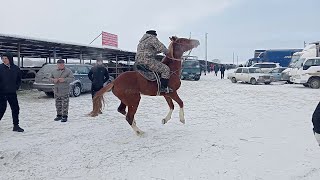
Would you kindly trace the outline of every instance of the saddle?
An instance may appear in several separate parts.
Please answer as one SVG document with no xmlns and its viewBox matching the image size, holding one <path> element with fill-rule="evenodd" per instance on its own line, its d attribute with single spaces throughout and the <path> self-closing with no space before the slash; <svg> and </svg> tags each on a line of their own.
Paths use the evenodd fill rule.
<svg viewBox="0 0 320 180">
<path fill-rule="evenodd" d="M 159 81 L 160 83 L 160 77 L 161 77 L 159 73 L 149 70 L 147 66 L 142 64 L 135 64 L 133 68 L 134 70 L 135 71 L 141 74 L 143 77 L 149 81 Z"/>
<path fill-rule="evenodd" d="M 144 78 L 148 80 L 148 81 L 155 82 L 157 83 L 158 91 L 157 90 L 157 95 L 160 95 L 161 80 L 160 82 L 161 75 L 159 73 L 149 70 L 147 66 L 142 64 L 134 64 L 133 69 L 135 71 L 141 74 Z"/>
</svg>

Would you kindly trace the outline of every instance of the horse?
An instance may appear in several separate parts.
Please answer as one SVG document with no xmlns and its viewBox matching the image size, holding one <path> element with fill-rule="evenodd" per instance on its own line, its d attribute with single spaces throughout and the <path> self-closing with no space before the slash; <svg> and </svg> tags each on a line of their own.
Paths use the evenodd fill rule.
<svg viewBox="0 0 320 180">
<path fill-rule="evenodd" d="M 153 96 L 157 96 L 158 88 L 157 82 L 149 81 L 145 78 L 137 71 L 128 71 L 119 75 L 115 80 L 104 87 L 99 91 L 98 91 L 93 99 L 93 110 L 88 114 L 93 117 L 94 117 L 99 115 L 102 110 L 105 103 L 104 97 L 104 93 L 112 90 L 113 94 L 118 97 L 121 102 L 118 108 L 118 112 L 126 116 L 127 121 L 137 135 L 142 135 L 144 132 L 139 129 L 136 124 L 136 120 L 134 118 L 136 112 L 142 95 Z M 162 63 L 166 64 L 170 69 L 170 77 L 168 85 L 174 91 L 167 93 L 161 93 L 160 95 L 164 97 L 168 104 L 170 109 L 166 117 L 162 120 L 162 124 L 166 124 L 171 118 L 172 113 L 174 108 L 173 100 L 177 102 L 180 107 L 179 116 L 181 123 L 185 124 L 184 111 L 184 107 L 183 102 L 180 98 L 177 92 L 181 85 L 180 77 L 182 65 L 182 57 L 185 52 L 190 51 L 194 48 L 198 47 L 201 43 L 197 40 L 184 38 L 179 38 L 175 36 L 169 38 L 171 42 L 168 49 L 169 51 L 166 56 L 162 59 Z M 128 112 L 126 112 L 126 108 L 128 108 Z"/>
</svg>

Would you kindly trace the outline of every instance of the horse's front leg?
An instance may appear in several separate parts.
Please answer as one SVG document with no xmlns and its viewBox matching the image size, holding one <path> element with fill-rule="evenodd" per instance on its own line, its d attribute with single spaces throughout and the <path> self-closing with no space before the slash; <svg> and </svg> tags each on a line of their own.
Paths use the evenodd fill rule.
<svg viewBox="0 0 320 180">
<path fill-rule="evenodd" d="M 184 111 L 184 106 L 183 102 L 178 95 L 176 91 L 174 92 L 170 95 L 171 98 L 179 104 L 180 108 L 179 114 L 180 120 L 181 123 L 185 124 Z"/>
<path fill-rule="evenodd" d="M 163 120 L 162 118 L 162 124 L 165 124 L 171 119 L 172 113 L 174 109 L 174 105 L 171 97 L 167 96 L 164 96 L 168 104 L 170 109 L 167 115 Z"/>
</svg>

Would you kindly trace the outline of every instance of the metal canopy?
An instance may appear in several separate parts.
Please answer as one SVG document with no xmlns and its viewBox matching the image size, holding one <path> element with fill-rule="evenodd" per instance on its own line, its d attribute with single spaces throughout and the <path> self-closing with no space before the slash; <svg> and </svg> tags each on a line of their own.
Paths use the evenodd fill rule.
<svg viewBox="0 0 320 180">
<path fill-rule="evenodd" d="M 128 60 L 133 61 L 136 53 L 128 51 L 124 51 L 117 48 L 97 46 L 64 42 L 33 38 L 25 37 L 21 36 L 0 34 L 0 54 L 10 51 L 12 53 L 16 56 L 32 58 L 48 58 L 52 57 L 53 59 L 58 58 L 69 59 L 73 59 L 88 60 L 101 58 L 105 60 L 118 58 L 124 61 Z"/>
</svg>

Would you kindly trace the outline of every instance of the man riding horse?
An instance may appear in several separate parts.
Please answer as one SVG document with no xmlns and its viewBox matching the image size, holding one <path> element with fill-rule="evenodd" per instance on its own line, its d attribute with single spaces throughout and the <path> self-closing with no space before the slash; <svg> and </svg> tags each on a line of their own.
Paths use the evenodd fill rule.
<svg viewBox="0 0 320 180">
<path fill-rule="evenodd" d="M 135 59 L 137 65 L 144 65 L 150 70 L 161 74 L 161 76 L 160 83 L 161 81 L 160 93 L 168 93 L 172 92 L 172 89 L 168 87 L 168 84 L 170 76 L 170 68 L 166 65 L 161 62 L 156 60 L 156 55 L 159 53 L 163 53 L 166 55 L 168 54 L 168 50 L 163 43 L 162 43 L 158 40 L 156 31 L 154 30 L 149 30 L 143 36 L 140 40 L 138 45 L 137 47 L 137 51 Z"/>
</svg>

